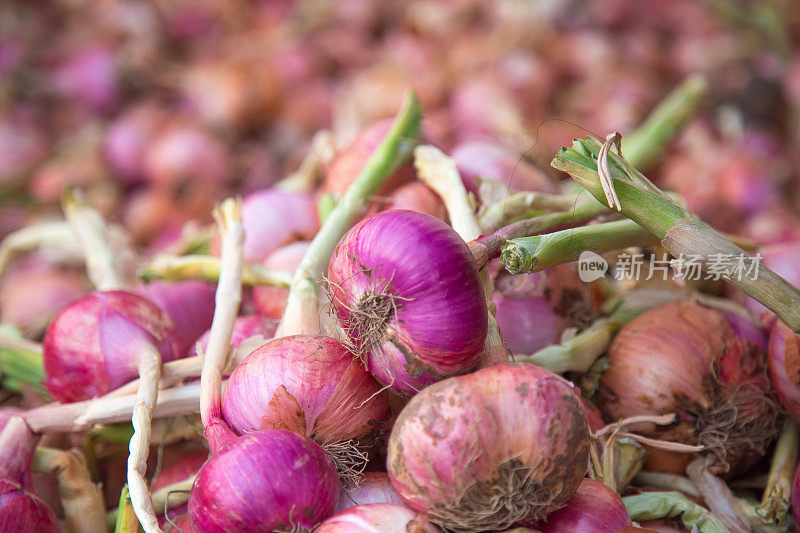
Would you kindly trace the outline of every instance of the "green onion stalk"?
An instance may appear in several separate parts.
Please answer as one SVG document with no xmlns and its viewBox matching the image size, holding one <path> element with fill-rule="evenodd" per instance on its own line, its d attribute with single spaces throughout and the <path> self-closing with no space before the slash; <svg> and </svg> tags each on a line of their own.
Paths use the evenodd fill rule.
<svg viewBox="0 0 800 533">
<path fill-rule="evenodd" d="M 671 255 L 677 258 L 691 257 L 704 266 L 714 262 L 721 277 L 770 309 L 796 333 L 800 333 L 800 291 L 768 268 L 760 264 L 758 257 L 751 257 L 747 252 L 701 221 L 653 184 L 622 157 L 614 153 L 593 137 L 574 140 L 572 148 L 562 148 L 551 164 L 557 169 L 568 173 L 601 203 L 608 206 L 607 192 L 597 168 L 599 164 L 620 201 L 619 212 L 649 231 Z"/>
</svg>

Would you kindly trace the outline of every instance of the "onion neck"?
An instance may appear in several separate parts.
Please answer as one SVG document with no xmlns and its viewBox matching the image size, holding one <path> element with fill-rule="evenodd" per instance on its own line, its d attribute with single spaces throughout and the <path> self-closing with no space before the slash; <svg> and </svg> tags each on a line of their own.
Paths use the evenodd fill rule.
<svg viewBox="0 0 800 533">
<path fill-rule="evenodd" d="M 797 423 L 789 416 L 786 421 L 773 455 L 767 483 L 761 503 L 755 508 L 755 512 L 767 522 L 783 524 L 789 521 L 789 509 L 791 502 L 791 491 L 797 465 L 800 436 Z"/>
<path fill-rule="evenodd" d="M 220 278 L 216 293 L 216 304 L 207 349 L 204 355 L 201 376 L 200 409 L 204 433 L 214 453 L 237 437 L 221 417 L 221 399 L 222 373 L 226 365 L 230 351 L 230 341 L 241 301 L 241 274 L 242 270 L 244 233 L 241 217 L 241 206 L 239 200 L 227 199 L 213 212 L 222 236 Z"/>
</svg>

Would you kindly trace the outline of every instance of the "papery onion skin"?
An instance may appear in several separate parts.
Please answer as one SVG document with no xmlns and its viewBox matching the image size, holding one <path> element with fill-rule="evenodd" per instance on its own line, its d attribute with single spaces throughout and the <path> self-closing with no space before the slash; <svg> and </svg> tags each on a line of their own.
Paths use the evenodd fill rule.
<svg viewBox="0 0 800 533">
<path fill-rule="evenodd" d="M 704 444 L 717 459 L 714 471 L 721 472 L 744 467 L 768 445 L 776 433 L 777 406 L 767 393 L 769 388 L 764 354 L 756 345 L 737 335 L 722 313 L 687 298 L 645 312 L 624 327 L 613 341 L 607 356 L 611 367 L 601 375 L 598 404 L 609 420 L 641 415 L 677 414 L 678 422 L 664 428 L 646 424 L 634 428 L 637 432 L 660 439 L 691 444 Z M 650 449 L 648 468 L 682 473 L 691 455 Z"/>
<path fill-rule="evenodd" d="M 271 189 L 266 189 L 252 193 L 245 198 L 242 204 L 242 220 L 245 231 L 244 252 L 245 262 L 259 263 L 274 250 L 294 240 L 301 239 L 311 240 L 319 228 L 319 223 L 315 207 L 310 197 L 303 194 L 287 192 Z"/>
<path fill-rule="evenodd" d="M 255 286 L 252 291 L 253 303 L 255 310 L 258 314 L 278 320 L 282 318 L 290 288 L 265 286 Z M 262 264 L 265 268 L 282 271 L 294 272 L 300 263 L 310 243 L 305 241 L 299 241 L 281 247 L 267 255 Z"/>
<path fill-rule="evenodd" d="M 313 533 L 441 533 L 440 529 L 426 520 L 425 518 L 404 506 L 385 503 L 372 503 L 349 508 L 327 519 L 315 529 Z"/>
<path fill-rule="evenodd" d="M 60 533 L 61 529 L 55 515 L 45 502 L 32 492 L 27 490 L 17 483 L 8 479 L 0 479 L 0 531 L 20 533 Z"/>
<path fill-rule="evenodd" d="M 368 471 L 363 474 L 356 487 L 351 487 L 343 488 L 336 513 L 352 507 L 378 503 L 385 503 L 399 505 L 405 505 L 392 486 L 388 474 L 384 472 L 378 472 Z"/>
<path fill-rule="evenodd" d="M 790 328 L 780 321 L 776 321 L 770 333 L 768 353 L 768 366 L 770 379 L 772 386 L 782 405 L 796 420 L 800 422 L 800 339 Z"/>
<path fill-rule="evenodd" d="M 193 485 L 189 502 L 189 512 L 193 533 L 224 533 L 232 531 L 241 531 L 271 533 L 276 530 L 295 531 L 294 527 L 307 531 L 332 514 L 338 502 L 339 494 L 339 483 L 332 460 L 323 449 L 312 440 L 292 432 L 281 430 L 263 430 L 244 435 L 218 451 L 205 463 Z"/>
<path fill-rule="evenodd" d="M 473 257 L 463 240 L 447 224 L 432 216 L 405 210 L 378 213 L 354 226 L 338 244 L 331 259 L 328 276 L 333 309 L 356 353 L 367 361 L 370 371 L 383 384 L 400 393 L 411 395 L 441 378 L 467 372 L 476 365 L 487 334 L 486 304 Z"/>
<path fill-rule="evenodd" d="M 589 430 L 587 420 L 573 385 L 562 378 L 533 364 L 493 366 L 465 376 L 454 377 L 428 387 L 415 396 L 400 414 L 390 438 L 387 465 L 393 485 L 407 506 L 442 526 L 455 531 L 499 530 L 515 525 L 529 525 L 569 499 L 583 480 L 589 456 Z"/>
<path fill-rule="evenodd" d="M 388 399 L 361 362 L 337 340 L 321 336 L 297 335 L 273 340 L 256 349 L 239 364 L 230 377 L 224 391 L 222 401 L 222 417 L 240 435 L 254 430 L 274 428 L 287 429 L 313 438 L 322 444 L 365 438 L 371 435 L 379 423 L 388 417 Z"/>
<path fill-rule="evenodd" d="M 158 281 L 154 281 L 139 287 L 137 292 L 154 303 L 168 314 L 176 328 L 181 341 L 180 354 L 186 354 L 200 336 L 211 326 L 215 305 L 215 289 L 212 285 L 198 281 L 181 281 L 173 283 L 166 283 Z"/>
<path fill-rule="evenodd" d="M 43 360 L 46 379 L 45 386 L 53 397 L 60 402 L 71 402 L 89 399 L 106 393 L 138 377 L 138 361 L 142 350 L 152 345 L 160 354 L 163 363 L 179 358 L 179 337 L 169 316 L 150 301 L 134 293 L 125 291 L 97 291 L 74 301 L 62 309 L 50 325 L 44 337 Z"/>
<path fill-rule="evenodd" d="M 556 533 L 570 531 L 578 532 L 607 533 L 615 533 L 625 530 L 632 522 L 625 506 L 620 497 L 611 489 L 601 482 L 586 478 L 582 481 L 576 492 L 566 503 L 563 507 L 554 511 L 549 515 L 544 523 L 537 526 L 541 533 Z"/>
<path fill-rule="evenodd" d="M 273 336 L 278 326 L 278 322 L 272 319 L 263 317 L 258 315 L 245 315 L 236 318 L 233 328 L 231 338 L 229 343 L 231 347 L 235 348 L 239 346 L 241 342 L 251 337 L 258 335 L 268 338 Z M 210 328 L 198 338 L 189 351 L 189 356 L 193 356 L 197 355 L 196 347 L 199 343 L 201 350 L 207 349 L 210 336 Z"/>
</svg>

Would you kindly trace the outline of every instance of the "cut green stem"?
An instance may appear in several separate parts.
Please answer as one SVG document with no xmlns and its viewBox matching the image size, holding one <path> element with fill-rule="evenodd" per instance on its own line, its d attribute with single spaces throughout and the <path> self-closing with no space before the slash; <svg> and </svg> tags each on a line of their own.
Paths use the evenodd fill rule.
<svg viewBox="0 0 800 533">
<path fill-rule="evenodd" d="M 659 242 L 652 234 L 631 220 L 621 220 L 612 222 L 567 229 L 552 233 L 519 238 L 508 241 L 502 247 L 500 259 L 510 273 L 517 274 L 542 271 L 553 266 L 578 260 L 581 254 L 585 251 L 600 253 L 610 252 L 632 246 L 646 246 Z"/>
<path fill-rule="evenodd" d="M 622 203 L 620 212 L 646 229 L 661 240 L 661 245 L 675 258 L 691 258 L 703 266 L 714 262 L 721 277 L 770 309 L 796 333 L 800 333 L 800 291 L 729 240 L 697 219 L 654 185 L 642 174 L 629 165 L 625 160 L 609 151 L 608 155 L 609 171 L 616 191 Z M 572 148 L 563 148 L 552 162 L 552 166 L 568 173 L 600 202 L 606 202 L 605 193 L 601 185 L 597 170 L 597 160 L 602 144 L 596 139 L 590 137 L 585 140 L 576 140 Z"/>
</svg>

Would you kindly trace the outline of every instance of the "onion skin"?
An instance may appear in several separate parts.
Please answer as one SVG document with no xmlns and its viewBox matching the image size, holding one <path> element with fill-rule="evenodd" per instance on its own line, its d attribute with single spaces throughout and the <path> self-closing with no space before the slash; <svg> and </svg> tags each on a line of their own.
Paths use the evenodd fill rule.
<svg viewBox="0 0 800 533">
<path fill-rule="evenodd" d="M 362 364 L 338 340 L 320 336 L 298 335 L 273 340 L 254 350 L 239 364 L 230 377 L 222 398 L 222 417 L 238 435 L 261 429 L 287 429 L 312 438 L 321 444 L 346 441 L 370 436 L 374 432 L 376 425 L 388 417 L 388 398 Z"/>
<path fill-rule="evenodd" d="M 279 247 L 299 238 L 309 240 L 314 237 L 319 228 L 319 223 L 315 207 L 311 199 L 306 195 L 270 189 L 253 192 L 245 198 L 242 204 L 242 218 L 245 231 L 244 252 L 245 263 L 261 263 L 266 256 Z"/>
<path fill-rule="evenodd" d="M 289 292 L 289 288 L 262 286 L 257 286 L 252 289 L 253 304 L 256 312 L 261 315 L 277 320 L 282 318 Z M 309 245 L 307 241 L 299 241 L 279 248 L 268 255 L 261 264 L 266 268 L 284 271 L 294 272 L 302 260 Z"/>
<path fill-rule="evenodd" d="M 352 507 L 337 514 L 327 519 L 315 529 L 313 533 L 441 533 L 440 529 L 406 507 L 385 503 L 374 503 Z"/>
<path fill-rule="evenodd" d="M 183 281 L 172 283 L 154 281 L 140 287 L 137 292 L 154 303 L 168 314 L 176 328 L 181 341 L 180 354 L 186 354 L 198 338 L 211 326 L 215 304 L 215 289 L 212 285 L 198 281 Z"/>
<path fill-rule="evenodd" d="M 54 399 L 63 403 L 84 400 L 102 395 L 138 377 L 138 358 L 144 346 L 150 345 L 157 349 L 164 363 L 178 358 L 180 345 L 175 327 L 167 314 L 147 299 L 127 291 L 92 292 L 69 304 L 58 313 L 45 334 L 43 346 L 43 360 L 46 379 L 44 384 Z"/>
<path fill-rule="evenodd" d="M 616 337 L 608 352 L 610 367 L 601 377 L 598 404 L 610 420 L 640 415 L 678 414 L 678 422 L 665 428 L 646 424 L 636 427 L 635 431 L 660 439 L 691 444 L 704 444 L 718 457 L 714 469 L 718 473 L 745 467 L 775 436 L 777 407 L 767 394 L 769 384 L 766 375 L 764 354 L 757 346 L 738 336 L 720 311 L 700 305 L 689 297 L 645 312 L 625 326 Z M 682 473 L 691 455 L 651 449 L 647 468 Z"/>
<path fill-rule="evenodd" d="M 589 457 L 589 430 L 586 417 L 573 385 L 560 377 L 532 364 L 493 366 L 465 376 L 454 377 L 430 386 L 414 397 L 400 414 L 390 437 L 387 464 L 392 484 L 407 506 L 442 526 L 455 531 L 500 530 L 515 525 L 528 525 L 545 517 L 550 510 L 566 502 L 582 482 Z"/>
<path fill-rule="evenodd" d="M 17 483 L 8 479 L 0 479 L 0 531 L 20 533 L 60 533 L 61 529 L 54 513 L 37 495 L 27 490 Z"/>
<path fill-rule="evenodd" d="M 565 506 L 551 513 L 544 524 L 537 526 L 541 533 L 558 533 L 567 531 L 601 533 L 615 533 L 626 530 L 632 522 L 624 504 L 619 496 L 611 489 L 601 482 L 586 478 L 582 481 L 575 494 L 566 502 Z"/>
<path fill-rule="evenodd" d="M 329 273 L 332 306 L 355 351 L 367 361 L 369 369 L 378 381 L 400 393 L 411 395 L 440 379 L 468 371 L 477 364 L 487 333 L 486 305 L 473 257 L 466 245 L 451 227 L 435 217 L 410 211 L 401 210 L 378 213 L 354 226 L 337 245 L 330 262 Z"/>
<path fill-rule="evenodd" d="M 798 421 L 800 421 L 800 338 L 781 321 L 775 321 L 770 334 L 768 353 L 768 363 L 769 375 L 772 386 L 783 407 Z"/>
<path fill-rule="evenodd" d="M 368 504 L 382 503 L 393 504 L 403 506 L 403 502 L 392 486 L 388 474 L 384 472 L 376 472 L 370 471 L 364 473 L 357 486 L 342 491 L 336 511 L 337 513 L 356 506 L 362 506 Z"/>
<path fill-rule="evenodd" d="M 309 530 L 333 513 L 339 499 L 339 483 L 332 460 L 322 448 L 310 439 L 285 430 L 265 430 L 246 434 L 218 451 L 205 463 L 193 485 L 189 503 L 189 513 L 193 533 L 223 533 L 233 531 L 243 531 L 271 533 L 276 530 L 292 530 L 293 526 Z"/>
</svg>

